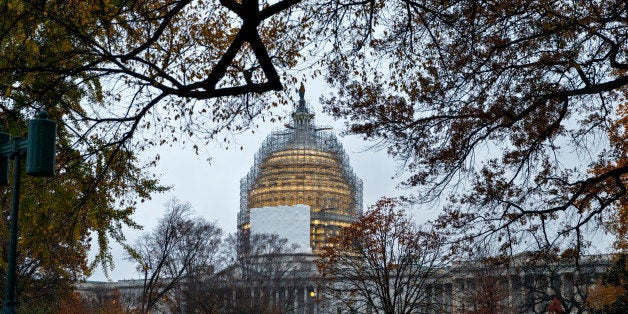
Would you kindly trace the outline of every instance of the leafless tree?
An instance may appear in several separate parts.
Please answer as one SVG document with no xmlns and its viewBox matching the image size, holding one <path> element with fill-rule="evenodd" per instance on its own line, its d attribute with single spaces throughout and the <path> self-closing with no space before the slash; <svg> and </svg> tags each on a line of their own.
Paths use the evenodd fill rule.
<svg viewBox="0 0 628 314">
<path fill-rule="evenodd" d="M 346 307 L 359 312 L 366 312 L 369 308 L 383 313 L 414 313 L 418 310 L 434 306 L 429 299 L 428 287 L 439 280 L 438 270 L 442 264 L 440 239 L 435 234 L 421 230 L 404 212 L 396 209 L 397 203 L 392 199 L 382 199 L 354 223 L 343 229 L 341 235 L 331 238 L 328 246 L 324 248 L 317 263 L 321 277 L 319 286 L 323 298 L 342 303 Z"/>
<path fill-rule="evenodd" d="M 142 275 L 143 285 L 138 310 L 143 313 L 147 313 L 159 305 L 163 307 L 180 307 L 181 293 L 186 278 L 193 274 L 194 270 L 211 266 L 215 261 L 221 240 L 222 230 L 213 223 L 197 217 L 190 217 L 192 209 L 189 203 L 182 203 L 176 199 L 172 199 L 166 204 L 167 212 L 153 232 L 143 235 L 133 247 L 132 258 L 138 262 L 137 269 Z"/>
</svg>

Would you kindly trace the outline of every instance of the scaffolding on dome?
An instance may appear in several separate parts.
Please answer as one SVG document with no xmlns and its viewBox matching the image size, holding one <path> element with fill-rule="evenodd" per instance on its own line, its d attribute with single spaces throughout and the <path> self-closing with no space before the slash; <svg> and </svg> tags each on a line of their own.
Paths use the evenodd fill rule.
<svg viewBox="0 0 628 314">
<path fill-rule="evenodd" d="M 241 181 L 241 206 L 238 216 L 238 230 L 244 235 L 248 234 L 250 225 L 250 208 L 303 204 L 310 206 L 311 214 L 310 236 L 312 249 L 315 251 L 324 244 L 327 237 L 337 235 L 340 228 L 349 224 L 362 212 L 362 181 L 354 173 L 350 166 L 348 157 L 337 137 L 327 128 L 316 127 L 312 122 L 313 116 L 304 101 L 302 88 L 299 104 L 292 115 L 293 125 L 286 125 L 286 130 L 277 130 L 271 133 L 262 144 L 254 159 L 254 163 L 248 174 Z"/>
</svg>

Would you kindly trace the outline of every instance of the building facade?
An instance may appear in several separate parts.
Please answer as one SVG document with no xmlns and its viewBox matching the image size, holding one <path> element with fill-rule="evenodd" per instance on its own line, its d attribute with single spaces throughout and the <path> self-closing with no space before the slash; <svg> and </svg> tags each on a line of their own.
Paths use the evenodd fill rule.
<svg viewBox="0 0 628 314">
<path fill-rule="evenodd" d="M 478 261 L 461 261 L 436 269 L 426 281 L 425 288 L 415 301 L 421 303 L 418 313 L 432 314 L 441 313 L 548 313 L 548 309 L 554 298 L 558 300 L 565 313 L 591 313 L 587 300 L 600 277 L 614 261 L 612 255 L 594 255 L 581 257 L 577 265 L 574 259 L 559 259 L 541 261 L 522 255 L 514 259 L 509 266 L 494 266 Z M 312 261 L 313 255 L 291 255 L 282 257 L 259 257 L 243 261 L 217 273 L 183 281 L 180 285 L 187 286 L 191 284 L 201 290 L 204 297 L 189 303 L 191 313 L 199 304 L 220 301 L 214 312 L 219 313 L 244 313 L 265 312 L 260 309 L 274 309 L 276 313 L 378 313 L 375 309 L 365 304 L 354 304 L 352 308 L 343 303 L 319 298 L 321 292 L 317 286 Z M 116 282 L 88 282 L 78 285 L 78 291 L 84 299 L 103 305 L 113 302 L 123 302 L 128 309 L 137 308 L 142 291 L 142 280 L 124 280 Z M 169 313 L 165 304 L 161 304 L 154 312 L 159 313 Z"/>
<path fill-rule="evenodd" d="M 433 275 L 436 279 L 426 286 L 425 293 L 427 301 L 422 312 L 431 313 L 547 313 L 550 305 L 554 299 L 558 300 L 565 313 L 590 313 L 591 310 L 587 301 L 598 280 L 613 262 L 613 255 L 586 255 L 578 259 L 561 257 L 541 258 L 530 252 L 526 252 L 512 258 L 507 265 L 498 266 L 478 261 L 462 261 L 454 262 L 449 266 L 438 269 Z"/>
</svg>

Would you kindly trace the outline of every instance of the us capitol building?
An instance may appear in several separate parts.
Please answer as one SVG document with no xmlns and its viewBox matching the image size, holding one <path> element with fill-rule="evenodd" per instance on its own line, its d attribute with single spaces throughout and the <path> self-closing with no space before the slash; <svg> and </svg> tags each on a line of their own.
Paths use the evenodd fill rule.
<svg viewBox="0 0 628 314">
<path fill-rule="evenodd" d="M 292 114 L 292 121 L 283 129 L 272 132 L 261 145 L 250 170 L 240 183 L 240 207 L 237 218 L 239 256 L 246 256 L 248 242 L 254 234 L 276 234 L 299 247 L 299 251 L 281 257 L 280 264 L 308 262 L 305 271 L 285 272 L 289 275 L 268 280 L 247 281 L 244 274 L 268 275 L 273 270 L 265 267 L 268 262 L 250 263 L 246 266 L 236 264 L 201 279 L 201 290 L 216 291 L 232 312 L 238 303 L 261 299 L 264 291 L 271 291 L 273 303 L 290 305 L 281 312 L 298 313 L 348 313 L 343 307 L 329 304 L 325 307 L 316 302 L 317 289 L 315 268 L 311 262 L 326 244 L 328 238 L 337 235 L 341 229 L 355 220 L 362 212 L 362 181 L 355 174 L 350 166 L 348 157 L 339 141 L 329 128 L 317 126 L 314 122 L 314 115 L 305 103 L 303 86 L 300 87 L 298 101 Z M 590 289 L 611 263 L 611 256 L 588 256 L 581 259 L 579 268 L 570 260 L 561 260 L 548 264 L 534 264 L 529 256 L 523 254 L 516 257 L 511 268 L 488 269 L 481 263 L 473 261 L 457 261 L 441 267 L 427 279 L 423 313 L 466 313 L 474 311 L 468 299 L 484 290 L 491 291 L 492 297 L 498 296 L 504 313 L 545 313 L 549 302 L 557 295 L 568 305 L 570 311 L 587 312 L 578 306 L 585 304 Z M 142 290 L 142 280 L 122 280 L 117 282 L 86 282 L 77 288 L 83 298 L 110 302 L 115 295 L 127 296 L 131 299 L 137 299 Z M 217 282 L 226 282 L 227 286 L 211 287 Z"/>
</svg>

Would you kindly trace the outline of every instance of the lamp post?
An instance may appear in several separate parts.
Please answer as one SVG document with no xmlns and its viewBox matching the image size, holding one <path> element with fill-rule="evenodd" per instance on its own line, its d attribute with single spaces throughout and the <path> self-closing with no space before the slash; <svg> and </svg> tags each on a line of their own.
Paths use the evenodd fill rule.
<svg viewBox="0 0 628 314">
<path fill-rule="evenodd" d="M 55 153 L 56 123 L 48 118 L 48 114 L 41 109 L 33 120 L 29 121 L 27 139 L 15 136 L 11 137 L 8 133 L 0 132 L 0 185 L 9 185 L 9 160 L 13 158 L 12 206 L 9 218 L 9 245 L 6 282 L 2 313 L 15 313 L 16 298 L 15 291 L 17 280 L 16 269 L 19 198 L 20 179 L 22 158 L 26 155 L 26 173 L 33 176 L 49 177 L 54 175 Z"/>
</svg>

